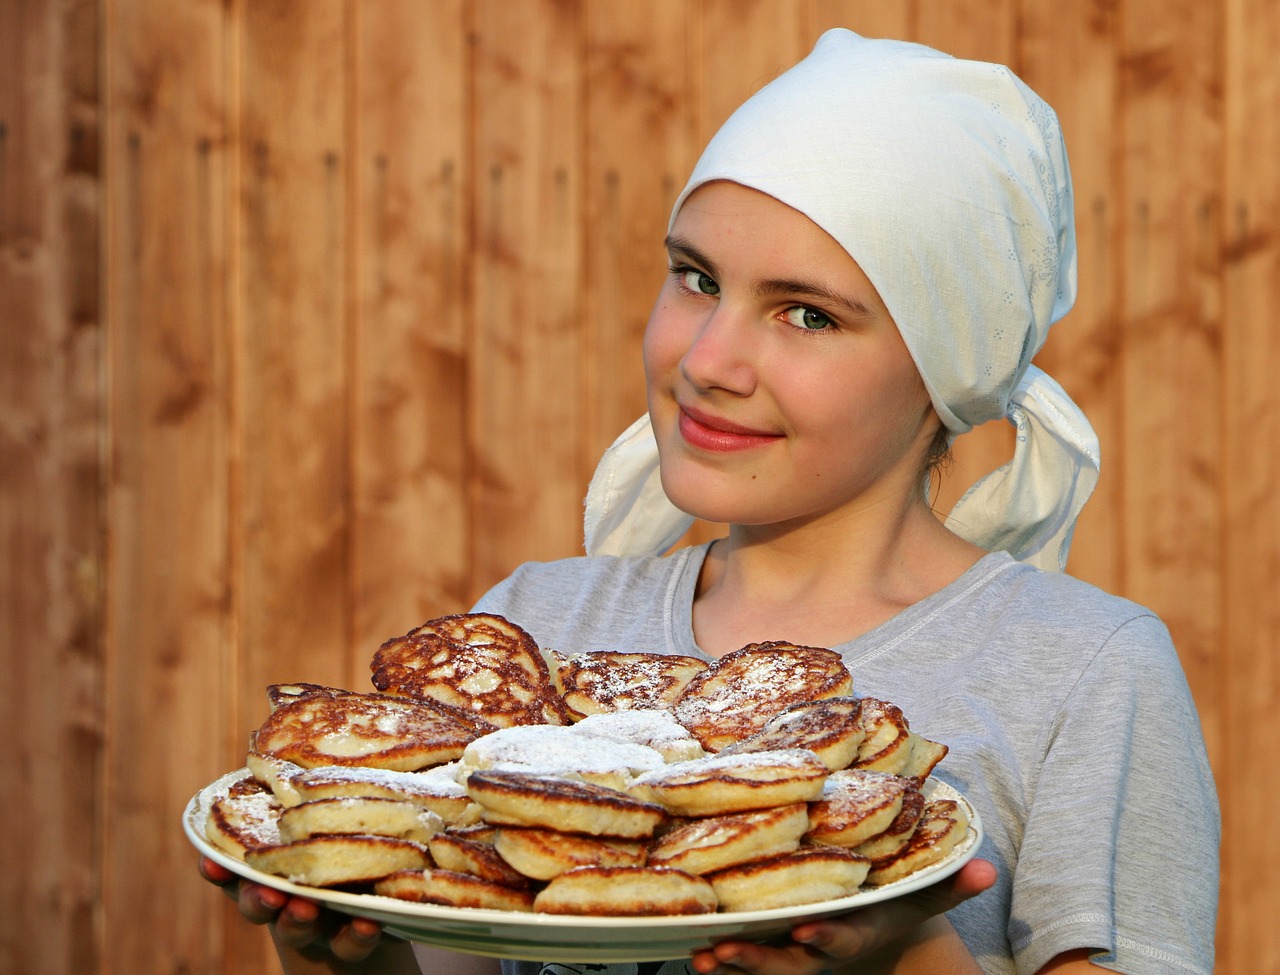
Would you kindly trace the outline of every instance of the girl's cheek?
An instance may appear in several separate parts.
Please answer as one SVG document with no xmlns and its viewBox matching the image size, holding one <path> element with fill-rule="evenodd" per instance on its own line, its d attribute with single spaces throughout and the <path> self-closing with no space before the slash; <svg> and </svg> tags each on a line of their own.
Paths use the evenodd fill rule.
<svg viewBox="0 0 1280 975">
<path fill-rule="evenodd" d="M 643 357 L 646 373 L 652 377 L 677 365 L 687 349 L 687 343 L 678 324 L 668 310 L 659 305 L 654 311 L 645 330 L 642 348 Z"/>
</svg>

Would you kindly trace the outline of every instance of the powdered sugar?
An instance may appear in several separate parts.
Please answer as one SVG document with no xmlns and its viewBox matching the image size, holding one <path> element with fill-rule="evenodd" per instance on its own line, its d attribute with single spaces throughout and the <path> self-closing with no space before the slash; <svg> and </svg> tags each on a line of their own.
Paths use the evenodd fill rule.
<svg viewBox="0 0 1280 975">
<path fill-rule="evenodd" d="M 502 769 L 554 773 L 572 772 L 585 773 L 622 773 L 635 774 L 665 766 L 665 760 L 658 751 L 645 745 L 579 733 L 573 726 L 527 725 L 501 729 L 474 741 L 464 751 L 462 765 L 470 769 Z"/>
</svg>

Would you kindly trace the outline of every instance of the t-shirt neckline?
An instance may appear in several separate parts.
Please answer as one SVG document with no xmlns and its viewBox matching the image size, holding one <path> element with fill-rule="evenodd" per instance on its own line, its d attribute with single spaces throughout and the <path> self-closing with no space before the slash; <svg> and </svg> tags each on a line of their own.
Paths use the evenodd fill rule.
<svg viewBox="0 0 1280 975">
<path fill-rule="evenodd" d="M 831 648 L 849 660 L 873 652 L 876 656 L 935 615 L 940 609 L 974 588 L 982 586 L 992 577 L 1020 564 L 1007 551 L 987 553 L 952 582 L 861 635 Z M 713 542 L 709 541 L 680 550 L 668 557 L 677 561 L 666 596 L 667 602 L 663 614 L 667 622 L 666 641 L 673 652 L 708 660 L 716 659 L 697 646 L 692 629 L 692 604 L 702 566 Z M 780 635 L 771 639 L 786 639 Z"/>
</svg>

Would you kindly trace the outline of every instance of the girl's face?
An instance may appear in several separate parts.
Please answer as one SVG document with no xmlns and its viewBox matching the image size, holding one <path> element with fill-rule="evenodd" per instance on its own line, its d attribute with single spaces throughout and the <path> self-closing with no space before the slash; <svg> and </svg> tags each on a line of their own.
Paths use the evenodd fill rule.
<svg viewBox="0 0 1280 975">
<path fill-rule="evenodd" d="M 663 488 L 679 509 L 710 521 L 751 526 L 809 521 L 833 512 L 902 501 L 909 494 L 920 495 L 923 457 L 938 422 L 919 374 L 888 311 L 870 281 L 843 248 L 803 214 L 759 192 L 723 180 L 699 187 L 684 203 L 667 241 L 672 270 L 648 322 L 644 343 L 649 409 L 659 448 Z"/>
</svg>

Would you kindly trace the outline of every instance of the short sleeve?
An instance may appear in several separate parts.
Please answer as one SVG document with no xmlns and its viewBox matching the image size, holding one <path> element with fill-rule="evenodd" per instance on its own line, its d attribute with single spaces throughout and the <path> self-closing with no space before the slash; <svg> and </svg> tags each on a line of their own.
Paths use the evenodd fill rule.
<svg viewBox="0 0 1280 975">
<path fill-rule="evenodd" d="M 1033 973 L 1059 953 L 1087 946 L 1101 950 L 1094 963 L 1128 975 L 1208 974 L 1212 971 L 1218 883 L 1219 809 L 1198 718 L 1183 672 L 1164 625 L 1153 616 L 1141 616 L 1121 626 L 1086 667 L 1052 727 L 1019 847 L 1008 932 L 1019 973 Z"/>
</svg>

